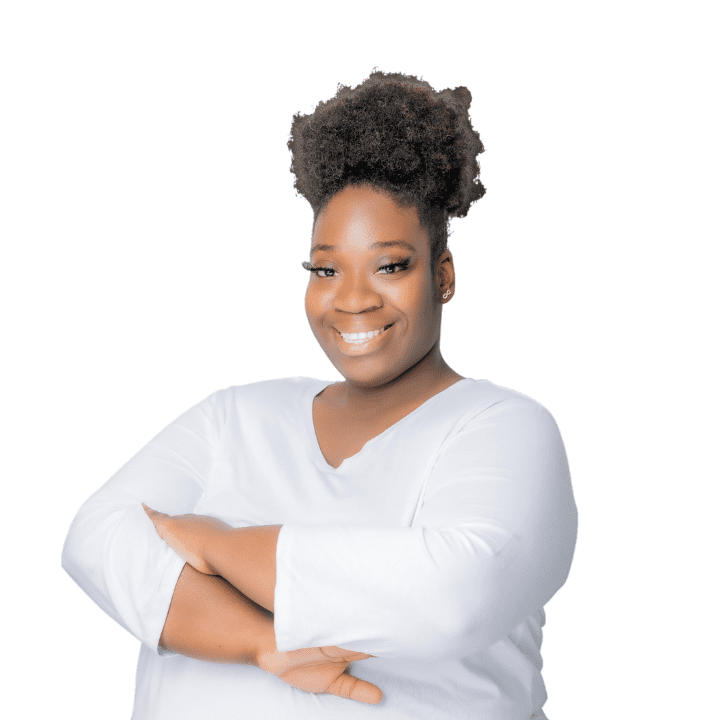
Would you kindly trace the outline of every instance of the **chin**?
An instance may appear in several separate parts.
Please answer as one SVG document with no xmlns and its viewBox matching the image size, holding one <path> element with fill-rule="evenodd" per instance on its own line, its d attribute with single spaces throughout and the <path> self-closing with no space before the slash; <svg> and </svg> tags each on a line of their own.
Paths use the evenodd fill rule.
<svg viewBox="0 0 720 720">
<path fill-rule="evenodd" d="M 387 385 L 395 380 L 412 367 L 414 363 L 403 365 L 386 366 L 382 367 L 377 363 L 373 363 L 369 358 L 366 362 L 358 363 L 359 367 L 348 367 L 346 363 L 333 363 L 336 369 L 345 379 L 346 383 L 359 387 L 368 389 L 377 388 Z"/>
<path fill-rule="evenodd" d="M 394 375 L 376 377 L 378 376 L 366 377 L 361 377 L 349 375 L 345 376 L 346 383 L 365 389 L 370 389 L 383 387 L 393 381 L 398 376 Z"/>
</svg>

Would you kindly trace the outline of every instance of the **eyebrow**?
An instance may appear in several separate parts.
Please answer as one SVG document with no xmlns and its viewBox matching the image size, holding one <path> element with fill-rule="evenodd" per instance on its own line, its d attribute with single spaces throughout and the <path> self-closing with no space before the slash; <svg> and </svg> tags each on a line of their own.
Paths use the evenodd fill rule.
<svg viewBox="0 0 720 720">
<path fill-rule="evenodd" d="M 416 249 L 414 245 L 406 241 L 400 240 L 394 240 L 392 241 L 379 241 L 374 243 L 369 247 L 376 249 L 390 247 L 403 247 L 411 251 L 415 251 Z M 311 250 L 310 255 L 317 251 L 332 251 L 338 248 L 336 247 L 338 246 L 325 244 L 317 244 Z"/>
</svg>

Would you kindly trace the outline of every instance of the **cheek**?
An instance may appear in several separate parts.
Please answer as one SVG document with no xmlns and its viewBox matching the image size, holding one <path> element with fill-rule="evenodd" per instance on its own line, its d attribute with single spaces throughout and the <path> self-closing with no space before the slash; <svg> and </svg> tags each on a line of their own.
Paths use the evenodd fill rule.
<svg viewBox="0 0 720 720">
<path fill-rule="evenodd" d="M 440 304 L 436 302 L 434 297 L 433 288 L 427 287 L 417 289 L 412 298 L 413 318 L 415 326 L 415 334 L 416 341 L 423 344 L 429 339 L 435 339 L 439 328 L 440 316 Z"/>
<path fill-rule="evenodd" d="M 309 284 L 306 290 L 304 301 L 305 311 L 309 320 L 312 313 L 312 305 L 311 290 Z"/>
<path fill-rule="evenodd" d="M 318 312 L 318 293 L 312 286 L 311 282 L 306 289 L 305 298 L 305 309 L 308 319 L 312 320 L 314 316 L 316 316 Z"/>
<path fill-rule="evenodd" d="M 323 292 L 317 288 L 314 283 L 310 282 L 306 291 L 305 298 L 305 310 L 309 323 L 314 326 L 322 322 L 323 317 L 326 311 L 328 302 L 328 294 Z"/>
<path fill-rule="evenodd" d="M 433 288 L 426 283 L 418 283 L 404 289 L 402 296 L 397 299 L 407 310 L 408 314 L 413 316 L 418 321 L 428 320 L 435 315 L 435 305 L 434 301 Z"/>
</svg>

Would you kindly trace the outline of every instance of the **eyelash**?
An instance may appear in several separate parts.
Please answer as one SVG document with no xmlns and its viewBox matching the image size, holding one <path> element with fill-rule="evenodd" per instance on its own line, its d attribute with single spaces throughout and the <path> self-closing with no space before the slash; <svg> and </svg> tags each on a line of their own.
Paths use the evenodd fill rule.
<svg viewBox="0 0 720 720">
<path fill-rule="evenodd" d="M 390 275 L 407 270 L 411 259 L 408 257 L 398 262 L 388 263 L 377 269 L 381 270 L 389 268 L 396 268 L 393 272 L 383 273 L 382 274 Z M 314 266 L 307 262 L 303 262 L 302 267 L 319 277 L 333 277 L 335 276 L 319 275 L 317 274 L 323 271 L 328 272 L 326 271 L 336 272 L 333 268 L 318 266 Z"/>
</svg>

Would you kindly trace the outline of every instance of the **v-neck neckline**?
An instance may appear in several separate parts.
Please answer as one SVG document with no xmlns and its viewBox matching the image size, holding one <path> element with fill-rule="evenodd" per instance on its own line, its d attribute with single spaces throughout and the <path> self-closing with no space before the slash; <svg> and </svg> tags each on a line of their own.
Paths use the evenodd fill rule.
<svg viewBox="0 0 720 720">
<path fill-rule="evenodd" d="M 302 402 L 302 423 L 305 433 L 308 449 L 315 462 L 322 470 L 330 472 L 339 472 L 355 462 L 360 457 L 372 446 L 395 430 L 407 420 L 419 413 L 438 399 L 451 391 L 457 386 L 467 382 L 476 382 L 471 378 L 462 378 L 429 398 L 416 408 L 377 435 L 371 438 L 354 454 L 344 459 L 336 469 L 325 458 L 320 447 L 315 428 L 313 416 L 313 405 L 315 397 L 337 381 L 317 381 L 309 386 L 304 394 Z"/>
</svg>

